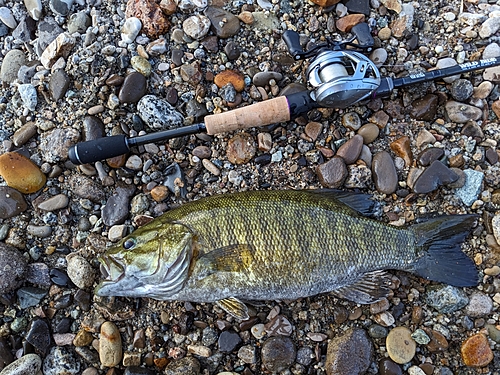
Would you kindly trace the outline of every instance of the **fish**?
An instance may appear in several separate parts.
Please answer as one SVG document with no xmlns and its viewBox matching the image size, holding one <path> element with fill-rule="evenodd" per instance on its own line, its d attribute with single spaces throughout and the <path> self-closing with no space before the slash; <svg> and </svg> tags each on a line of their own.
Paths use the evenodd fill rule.
<svg viewBox="0 0 500 375">
<path fill-rule="evenodd" d="M 318 189 L 314 190 L 282 190 L 250 191 L 216 195 L 186 203 L 165 213 L 135 230 L 104 253 L 99 259 L 103 278 L 94 291 L 97 296 L 146 297 L 161 300 L 215 303 L 228 313 L 242 320 L 248 319 L 248 301 L 291 300 L 327 293 L 361 304 L 371 304 L 389 295 L 392 275 L 387 270 L 405 271 L 429 280 L 459 287 L 472 287 L 478 285 L 478 272 L 474 263 L 462 250 L 461 246 L 477 221 L 477 214 L 443 215 L 428 218 L 407 227 L 395 227 L 373 217 L 380 211 L 380 204 L 369 194 Z"/>
</svg>

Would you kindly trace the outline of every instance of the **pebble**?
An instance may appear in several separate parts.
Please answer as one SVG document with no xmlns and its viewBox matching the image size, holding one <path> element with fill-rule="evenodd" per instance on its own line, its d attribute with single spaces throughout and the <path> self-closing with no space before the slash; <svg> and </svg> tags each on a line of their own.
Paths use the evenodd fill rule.
<svg viewBox="0 0 500 375">
<path fill-rule="evenodd" d="M 223 331 L 220 335 L 218 339 L 218 346 L 220 351 L 223 352 L 231 352 L 237 349 L 241 343 L 242 341 L 240 337 L 237 332 L 231 331 Z"/>
<path fill-rule="evenodd" d="M 0 219 L 7 219 L 16 216 L 25 211 L 28 207 L 26 202 L 22 194 L 18 191 L 12 188 L 5 186 L 0 186 Z"/>
<path fill-rule="evenodd" d="M 38 203 L 38 208 L 45 211 L 53 211 L 67 207 L 69 203 L 69 199 L 67 195 L 63 194 L 59 194 L 42 201 L 39 205 Z"/>
<path fill-rule="evenodd" d="M 262 72 L 258 72 L 252 77 L 252 81 L 254 85 L 264 87 L 264 86 L 269 85 L 270 81 L 273 80 L 277 82 L 281 80 L 283 78 L 282 74 L 277 72 L 271 71 L 266 71 Z"/>
<path fill-rule="evenodd" d="M 18 289 L 16 293 L 18 297 L 20 305 L 22 309 L 27 309 L 25 308 L 36 306 L 47 293 L 45 290 L 39 288 L 29 287 L 23 287 Z"/>
<path fill-rule="evenodd" d="M 1 375 L 31 375 L 38 374 L 42 366 L 42 361 L 40 357 L 36 354 L 26 354 L 8 365 L 1 371 Z"/>
<path fill-rule="evenodd" d="M 70 84 L 70 80 L 67 74 L 64 69 L 58 69 L 50 76 L 49 87 L 49 91 L 53 100 L 56 101 L 63 98 L 66 93 L 68 89 Z"/>
<path fill-rule="evenodd" d="M 442 313 L 451 313 L 461 309 L 468 304 L 469 300 L 466 294 L 460 289 L 447 285 L 429 286 L 426 295 L 426 301 L 429 305 L 437 310 Z"/>
<path fill-rule="evenodd" d="M 323 125 L 321 123 L 317 122 L 309 122 L 306 126 L 304 130 L 305 133 L 313 142 L 317 140 L 323 129 Z"/>
<path fill-rule="evenodd" d="M 343 158 L 335 156 L 327 162 L 323 164 L 317 165 L 316 171 L 318 178 L 322 186 L 336 189 L 342 187 L 348 176 L 348 172 L 346 164 Z"/>
<path fill-rule="evenodd" d="M 73 145 L 79 140 L 80 136 L 79 132 L 75 129 L 71 128 L 56 128 L 56 129 L 42 133 L 40 137 L 40 142 L 39 149 L 41 150 L 44 160 L 49 163 L 57 163 L 66 159 L 67 161 L 69 145 Z"/>
<path fill-rule="evenodd" d="M 132 196 L 134 192 L 135 188 L 133 187 L 118 187 L 113 195 L 107 200 L 106 205 L 102 209 L 102 219 L 104 224 L 110 226 L 121 224 L 125 221 L 128 216 L 129 212 L 129 204 Z"/>
<path fill-rule="evenodd" d="M 411 146 L 409 137 L 403 136 L 392 142 L 391 141 L 390 147 L 393 152 L 398 156 L 404 160 L 407 167 L 411 166 L 413 162 L 413 156 L 411 150 Z"/>
<path fill-rule="evenodd" d="M 101 326 L 100 330 L 99 349 L 99 355 L 100 361 L 102 365 L 108 367 L 112 367 L 116 366 L 121 363 L 122 355 L 122 343 L 120 333 L 118 329 L 114 323 L 110 322 L 104 322 Z"/>
<path fill-rule="evenodd" d="M 138 35 L 142 27 L 142 22 L 136 17 L 129 17 L 131 18 L 127 18 L 122 27 L 121 32 L 121 37 L 123 42 L 127 44 L 129 44 L 133 43 Z"/>
<path fill-rule="evenodd" d="M 218 167 L 208 159 L 202 159 L 202 163 L 205 168 L 211 173 L 215 176 L 219 176 L 221 172 L 220 171 Z"/>
<path fill-rule="evenodd" d="M 243 75 L 238 72 L 233 70 L 227 69 L 217 74 L 214 78 L 214 83 L 220 88 L 224 87 L 229 83 L 231 83 L 235 90 L 239 92 L 243 91 L 245 87 L 245 81 Z"/>
<path fill-rule="evenodd" d="M 136 17 L 142 22 L 142 30 L 149 38 L 155 39 L 167 33 L 171 25 L 166 14 L 165 15 L 159 5 L 153 0 L 133 0 L 127 2 L 126 10 L 125 12 L 126 18 Z"/>
<path fill-rule="evenodd" d="M 425 149 L 417 156 L 417 162 L 421 165 L 425 167 L 430 165 L 430 164 L 444 156 L 444 150 L 440 148 L 434 147 L 430 147 Z"/>
<path fill-rule="evenodd" d="M 462 200 L 465 205 L 470 206 L 477 200 L 480 193 L 482 189 L 482 185 L 484 177 L 484 173 L 482 172 L 470 169 L 463 170 L 466 178 L 464 186 L 456 190 L 455 195 Z"/>
<path fill-rule="evenodd" d="M 343 126 L 349 129 L 356 131 L 361 127 L 361 120 L 359 116 L 356 112 L 346 112 L 342 117 L 342 122 Z"/>
<path fill-rule="evenodd" d="M 411 110 L 410 112 L 411 116 L 417 120 L 426 121 L 433 121 L 435 118 L 438 109 L 439 99 L 437 95 L 432 94 L 428 94 L 423 97 L 415 100 L 411 104 Z"/>
<path fill-rule="evenodd" d="M 426 333 L 426 332 L 421 329 L 417 329 L 416 331 L 411 334 L 411 336 L 415 341 L 416 342 L 421 345 L 425 345 L 429 344 L 430 340 L 429 336 Z"/>
<path fill-rule="evenodd" d="M 476 121 L 480 119 L 482 115 L 482 110 L 474 106 L 454 101 L 448 101 L 445 106 L 446 111 L 448 116 L 452 122 L 461 123 L 465 123 L 472 120 Z"/>
<path fill-rule="evenodd" d="M 497 32 L 500 28 L 500 18 L 498 17 L 489 17 L 491 18 L 487 18 L 485 22 L 483 22 L 479 29 L 479 36 L 484 39 L 488 38 Z"/>
<path fill-rule="evenodd" d="M 250 134 L 243 132 L 237 134 L 229 140 L 227 146 L 226 155 L 229 161 L 233 164 L 242 164 L 246 163 L 252 159 L 255 155 L 256 151 L 256 147 L 255 142 L 253 138 Z"/>
<path fill-rule="evenodd" d="M 102 187 L 91 179 L 87 177 L 79 175 L 74 175 L 69 179 L 71 189 L 73 193 L 77 196 L 81 198 L 88 199 L 95 202 L 99 202 L 105 198 L 104 192 L 102 189 Z"/>
<path fill-rule="evenodd" d="M 373 354 L 373 345 L 365 330 L 358 328 L 350 328 L 341 335 L 332 339 L 328 344 L 325 364 L 325 368 L 327 375 L 342 374 L 350 374 L 355 375 L 365 373 L 368 369 L 371 363 L 371 358 Z"/>
<path fill-rule="evenodd" d="M 37 92 L 34 86 L 30 84 L 22 84 L 18 86 L 18 91 L 22 100 L 24 108 L 29 111 L 35 111 L 36 107 L 38 103 Z"/>
<path fill-rule="evenodd" d="M 362 149 L 363 145 L 363 137 L 357 134 L 342 145 L 337 151 L 336 156 L 340 157 L 344 160 L 346 165 L 352 164 L 358 159 Z"/>
<path fill-rule="evenodd" d="M 238 358 L 240 358 L 244 363 L 251 364 L 255 364 L 257 360 L 256 352 L 256 348 L 251 345 L 247 345 L 242 347 L 238 350 Z"/>
<path fill-rule="evenodd" d="M 4 82 L 8 83 L 12 83 L 17 78 L 19 69 L 24 65 L 26 65 L 27 61 L 25 54 L 21 50 L 17 49 L 11 49 L 4 57 L 1 65 L 0 72 L 0 79 Z"/>
<path fill-rule="evenodd" d="M 488 340 L 485 334 L 479 333 L 470 337 L 463 342 L 461 348 L 461 353 L 462 359 L 466 366 L 475 367 L 484 367 L 493 361 L 494 356 L 489 344 Z"/>
<path fill-rule="evenodd" d="M 27 267 L 27 263 L 26 260 L 17 249 L 4 243 L 0 242 L 0 293 L 3 294 L 8 293 L 14 290 L 22 284 Z"/>
<path fill-rule="evenodd" d="M 23 145 L 37 133 L 37 129 L 36 125 L 32 122 L 27 122 L 27 123 L 20 127 L 14 134 L 12 139 L 14 144 L 14 145 L 18 147 Z"/>
<path fill-rule="evenodd" d="M 184 117 L 170 104 L 165 100 L 159 98 L 153 95 L 146 95 L 141 98 L 137 105 L 137 111 L 142 120 L 153 130 L 165 130 L 182 126 L 184 122 Z"/>
<path fill-rule="evenodd" d="M 466 315 L 473 318 L 477 318 L 489 315 L 493 309 L 493 302 L 491 298 L 487 295 L 481 292 L 475 292 L 470 296 L 468 305 L 465 307 L 464 311 Z"/>
<path fill-rule="evenodd" d="M 4 179 L 8 186 L 13 188 L 25 194 L 33 193 L 41 189 L 46 184 L 46 177 L 42 172 L 39 167 L 26 157 L 16 152 L 8 152 L 0 155 L 0 175 Z"/>
<path fill-rule="evenodd" d="M 436 64 L 436 68 L 439 69 L 455 66 L 457 65 L 457 63 L 454 59 L 449 57 L 444 57 L 446 58 L 439 59 Z M 447 83 L 451 83 L 456 80 L 460 78 L 460 74 L 452 76 L 444 78 L 443 77 L 443 81 Z"/>
<path fill-rule="evenodd" d="M 389 153 L 385 151 L 381 151 L 373 156 L 371 169 L 372 171 L 373 180 L 378 191 L 385 194 L 391 194 L 396 191 L 398 184 L 398 179 L 396 169 L 392 158 Z"/>
<path fill-rule="evenodd" d="M 267 370 L 271 372 L 276 373 L 286 370 L 294 363 L 296 356 L 296 349 L 292 340 L 289 337 L 277 336 L 268 339 L 262 344 L 261 355 L 262 363 Z"/>
<path fill-rule="evenodd" d="M 121 103 L 134 103 L 138 102 L 142 98 L 143 98 L 147 91 L 147 82 L 146 77 L 142 74 L 138 72 L 132 72 L 126 76 L 120 89 L 118 95 L 118 97 Z"/>
<path fill-rule="evenodd" d="M 85 11 L 81 11 L 76 13 L 71 14 L 68 20 L 67 24 L 68 32 L 71 34 L 77 33 L 84 34 L 89 26 L 91 25 L 91 18 L 87 15 Z"/>
<path fill-rule="evenodd" d="M 80 363 L 74 356 L 73 352 L 69 348 L 65 347 L 56 346 L 52 347 L 49 353 L 46 357 L 43 362 L 43 375 L 59 375 L 63 374 L 68 375 L 76 375 L 80 373 Z"/>
<path fill-rule="evenodd" d="M 52 11 L 58 15 L 63 16 L 67 16 L 69 13 L 73 4 L 74 0 L 50 0 L 49 2 L 49 6 Z"/>
<path fill-rule="evenodd" d="M 11 29 L 15 29 L 17 26 L 17 22 L 14 17 L 11 10 L 8 8 L 3 6 L 1 7 L 0 8 L 0 21 L 5 25 Z"/>
<path fill-rule="evenodd" d="M 208 34 L 211 24 L 209 18 L 203 15 L 198 14 L 192 16 L 185 19 L 182 25 L 184 33 L 195 40 L 199 40 L 203 38 Z"/>
<path fill-rule="evenodd" d="M 357 134 L 363 137 L 363 143 L 366 145 L 371 143 L 377 139 L 379 135 L 380 130 L 378 126 L 372 123 L 368 123 L 363 125 L 362 125 L 357 132 Z"/>
<path fill-rule="evenodd" d="M 474 87 L 470 81 L 466 79 L 458 79 L 452 83 L 450 91 L 453 99 L 460 102 L 464 102 L 472 96 Z"/>
<path fill-rule="evenodd" d="M 69 34 L 65 32 L 58 35 L 56 39 L 54 40 L 46 47 L 41 56 L 40 61 L 46 69 L 50 69 L 56 62 L 60 57 L 67 58 L 72 49 L 76 42 L 76 39 Z"/>
<path fill-rule="evenodd" d="M 375 48 L 377 49 L 373 50 L 369 57 L 372 62 L 379 68 L 384 65 L 388 57 L 388 54 L 385 48 Z M 391 32 L 389 28 L 384 28 L 380 30 L 379 31 L 378 35 L 381 40 L 387 40 L 390 38 Z"/>
<path fill-rule="evenodd" d="M 431 192 L 437 189 L 441 186 L 450 184 L 458 180 L 458 175 L 454 171 L 447 167 L 440 161 L 436 160 L 418 176 L 413 186 L 414 192 L 418 194 L 422 194 Z"/>
<path fill-rule="evenodd" d="M 26 336 L 26 341 L 34 347 L 38 353 L 41 353 L 44 357 L 51 344 L 50 332 L 48 324 L 44 320 L 40 319 L 35 319 L 31 323 Z"/>
<path fill-rule="evenodd" d="M 86 259 L 76 253 L 72 253 L 66 256 L 67 264 L 67 272 L 68 276 L 71 280 L 78 288 L 83 289 L 90 289 L 93 285 L 96 274 L 94 269 Z"/>
<path fill-rule="evenodd" d="M 403 375 L 403 373 L 400 366 L 392 361 L 390 358 L 383 358 L 379 363 L 379 371 L 380 375 Z"/>
<path fill-rule="evenodd" d="M 407 363 L 411 361 L 415 355 L 416 351 L 416 343 L 411 335 L 411 332 L 408 328 L 400 326 L 402 327 L 396 327 L 390 331 L 386 339 L 386 346 L 389 356 L 394 362 L 399 364 L 403 364 Z"/>
<path fill-rule="evenodd" d="M 137 71 L 146 77 L 149 77 L 151 73 L 152 69 L 151 65 L 147 59 L 141 56 L 137 55 L 132 57 L 131 62 L 132 67 Z"/>
<path fill-rule="evenodd" d="M 224 39 L 235 35 L 239 32 L 240 28 L 240 23 L 238 18 L 230 12 L 226 11 L 221 8 L 209 6 L 204 12 L 207 17 L 209 18 L 213 28 L 217 36 Z"/>
<path fill-rule="evenodd" d="M 164 371 L 165 375 L 198 375 L 200 372 L 200 367 L 201 369 L 200 363 L 196 358 L 192 357 L 186 357 L 181 359 L 172 361 L 166 366 Z"/>
</svg>

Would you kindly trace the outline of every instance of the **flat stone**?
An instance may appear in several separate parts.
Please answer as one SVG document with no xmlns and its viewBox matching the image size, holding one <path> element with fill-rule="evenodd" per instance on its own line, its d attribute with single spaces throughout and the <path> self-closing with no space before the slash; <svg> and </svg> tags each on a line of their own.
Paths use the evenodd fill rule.
<svg viewBox="0 0 500 375">
<path fill-rule="evenodd" d="M 331 340 L 328 345 L 325 363 L 326 375 L 346 374 L 355 375 L 364 374 L 369 368 L 373 354 L 373 345 L 365 330 L 358 328 L 350 328 L 341 335 Z"/>
<path fill-rule="evenodd" d="M 57 69 L 51 76 L 49 82 L 49 91 L 54 101 L 56 101 L 63 98 L 69 88 L 70 80 L 67 74 L 64 69 Z"/>
<path fill-rule="evenodd" d="M 121 31 L 121 35 L 122 41 L 128 44 L 130 44 L 134 42 L 140 31 L 142 27 L 142 23 L 140 19 L 136 17 L 131 17 L 127 18 L 122 27 Z"/>
<path fill-rule="evenodd" d="M 35 111 L 36 107 L 38 103 L 37 91 L 33 85 L 29 83 L 25 84 L 22 84 L 18 86 L 18 91 L 22 100 L 24 108 L 31 112 Z"/>
<path fill-rule="evenodd" d="M 14 145 L 18 147 L 23 145 L 37 133 L 37 129 L 36 125 L 32 122 L 28 122 L 22 126 L 17 130 L 16 131 L 13 136 L 13 141 Z"/>
<path fill-rule="evenodd" d="M 316 171 L 318 178 L 320 182 L 324 187 L 331 188 L 340 188 L 344 183 L 348 175 L 347 167 L 345 161 L 341 157 L 335 156 L 327 162 L 323 164 L 317 166 Z"/>
<path fill-rule="evenodd" d="M 429 305 L 437 310 L 442 313 L 451 313 L 461 309 L 468 304 L 469 300 L 466 294 L 460 289 L 447 285 L 437 285 L 435 286 L 430 286 L 427 291 L 426 296 L 426 301 Z"/>
<path fill-rule="evenodd" d="M 448 57 L 444 57 L 446 58 L 439 59 L 436 64 L 436 68 L 439 69 L 455 66 L 458 64 L 455 59 Z M 460 74 L 459 74 L 452 76 L 443 78 L 443 80 L 447 83 L 451 83 L 456 80 L 460 78 Z"/>
<path fill-rule="evenodd" d="M 346 112 L 342 117 L 342 122 L 343 126 L 349 129 L 356 131 L 361 127 L 361 120 L 359 116 L 356 112 Z"/>
<path fill-rule="evenodd" d="M 238 333 L 237 333 L 233 331 L 223 331 L 220 335 L 218 341 L 218 346 L 220 351 L 228 353 L 233 351 L 237 348 L 238 348 L 242 341 Z"/>
<path fill-rule="evenodd" d="M 40 319 L 35 319 L 31 323 L 26 336 L 26 341 L 30 343 L 37 351 L 43 355 L 45 355 L 51 343 L 51 335 L 48 324 L 44 320 Z"/>
<path fill-rule="evenodd" d="M 363 143 L 366 145 L 371 143 L 377 139 L 379 135 L 380 131 L 379 127 L 376 125 L 372 123 L 369 123 L 362 125 L 357 132 L 357 134 L 363 137 Z"/>
<path fill-rule="evenodd" d="M 415 355 L 416 351 L 416 343 L 411 335 L 412 332 L 407 328 L 402 326 L 393 328 L 389 333 L 386 339 L 386 347 L 390 358 L 395 362 L 399 364 L 403 364 L 407 363 L 411 361 Z"/>
<path fill-rule="evenodd" d="M 91 200 L 91 201 L 100 203 L 105 198 L 105 194 L 102 186 L 91 179 L 87 177 L 80 175 L 74 175 L 69 179 L 69 184 L 73 193 L 78 197 Z"/>
<path fill-rule="evenodd" d="M 442 163 L 440 161 L 436 160 L 418 176 L 413 186 L 414 192 L 418 194 L 423 194 L 428 193 L 437 189 L 441 186 L 450 184 L 458 180 L 458 175 L 453 171 Z"/>
<path fill-rule="evenodd" d="M 84 35 L 88 27 L 91 26 L 91 19 L 84 10 L 76 13 L 71 14 L 68 20 L 67 24 L 68 32 L 72 34 L 77 32 Z"/>
<path fill-rule="evenodd" d="M 17 79 L 18 72 L 21 67 L 27 63 L 27 59 L 25 55 L 21 50 L 17 49 L 12 49 L 6 54 L 2 62 L 0 70 L 0 79 L 4 82 L 10 83 Z"/>
<path fill-rule="evenodd" d="M 205 15 L 209 18 L 213 28 L 217 36 L 224 39 L 236 35 L 240 29 L 240 24 L 239 20 L 236 16 L 231 13 L 220 8 L 210 6 L 204 11 Z"/>
<path fill-rule="evenodd" d="M 292 365 L 296 357 L 296 349 L 292 340 L 288 337 L 276 336 L 268 339 L 262 344 L 261 355 L 262 363 L 267 370 L 274 373 L 277 373 L 285 370 Z"/>
<path fill-rule="evenodd" d="M 178 360 L 173 360 L 169 362 L 164 371 L 165 375 L 196 375 L 200 374 L 200 368 L 201 370 L 200 362 L 196 358 L 192 357 L 185 357 Z"/>
<path fill-rule="evenodd" d="M 59 58 L 62 57 L 66 59 L 71 51 L 77 40 L 65 31 L 57 36 L 55 40 L 50 43 L 43 52 L 40 61 L 46 69 L 50 69 Z"/>
<path fill-rule="evenodd" d="M 131 62 L 132 67 L 137 71 L 146 77 L 149 77 L 151 73 L 152 69 L 150 62 L 145 58 L 141 56 L 137 55 L 132 57 Z"/>
<path fill-rule="evenodd" d="M 58 15 L 63 16 L 67 16 L 70 12 L 72 6 L 74 2 L 74 0 L 50 0 L 49 2 L 49 6 L 52 11 Z"/>
<path fill-rule="evenodd" d="M 491 17 L 486 19 L 480 27 L 479 30 L 479 34 L 482 39 L 484 39 L 488 38 L 497 32 L 500 28 L 500 17 Z"/>
<path fill-rule="evenodd" d="M 351 29 L 356 25 L 362 22 L 364 22 L 365 18 L 365 15 L 361 14 L 350 14 L 341 18 L 336 21 L 336 26 L 339 31 L 344 32 L 350 32 Z"/>
<path fill-rule="evenodd" d="M 355 136 L 351 138 L 341 146 L 337 151 L 336 156 L 343 158 L 346 164 L 346 165 L 353 164 L 359 157 L 363 144 L 363 137 L 359 135 L 355 135 Z"/>
<path fill-rule="evenodd" d="M 444 154 L 444 150 L 441 148 L 434 147 L 430 147 L 425 149 L 417 156 L 417 162 L 424 167 L 429 165 L 435 161 L 440 159 Z"/>
<path fill-rule="evenodd" d="M 0 21 L 5 25 L 11 29 L 15 29 L 17 26 L 17 21 L 16 21 L 12 12 L 8 7 L 3 6 L 1 7 L 0 8 Z"/>
<path fill-rule="evenodd" d="M 484 173 L 470 169 L 463 170 L 465 177 L 465 184 L 460 188 L 456 190 L 455 195 L 462 200 L 465 205 L 470 206 L 477 200 L 482 188 L 482 184 L 484 177 Z"/>
<path fill-rule="evenodd" d="M 28 207 L 23 195 L 19 191 L 7 186 L 0 186 L 0 219 L 5 219 L 16 216 L 21 213 L 25 211 Z"/>
<path fill-rule="evenodd" d="M 139 101 L 146 94 L 147 90 L 147 82 L 146 77 L 142 74 L 138 72 L 132 72 L 126 76 L 121 87 L 119 92 L 118 97 L 121 103 L 135 103 Z"/>
<path fill-rule="evenodd" d="M 489 315 L 493 309 L 493 300 L 487 295 L 483 293 L 479 292 L 474 292 L 470 297 L 468 305 L 465 307 L 464 311 L 466 315 L 473 318 L 477 318 Z"/>
<path fill-rule="evenodd" d="M 125 221 L 129 214 L 129 204 L 132 196 L 134 192 L 135 188 L 129 188 L 117 187 L 115 192 L 107 201 L 101 212 L 102 212 L 102 219 L 104 224 L 110 226 L 121 224 Z"/>
<path fill-rule="evenodd" d="M 417 99 L 411 103 L 411 113 L 410 111 L 411 116 L 417 120 L 426 121 L 433 121 L 436 115 L 439 102 L 438 95 L 428 94 L 421 98 Z"/>
<path fill-rule="evenodd" d="M 245 87 L 245 83 L 244 78 L 242 74 L 233 70 L 227 69 L 215 75 L 214 82 L 219 88 L 225 87 L 229 83 L 231 83 L 236 91 L 239 92 L 243 91 Z"/>
<path fill-rule="evenodd" d="M 241 132 L 232 137 L 228 142 L 226 153 L 228 160 L 233 164 L 242 164 L 246 163 L 252 159 L 255 155 L 256 151 L 256 147 L 255 142 L 252 136 L 247 133 Z"/>
<path fill-rule="evenodd" d="M 75 357 L 72 350 L 66 347 L 54 346 L 56 347 L 52 347 L 49 353 L 46 357 L 43 362 L 43 375 L 58 375 L 62 374 L 69 375 L 75 375 L 80 374 L 80 363 Z"/>
<path fill-rule="evenodd" d="M 69 159 L 68 158 L 68 153 L 69 147 L 75 144 L 79 140 L 80 136 L 79 132 L 75 129 L 71 128 L 57 128 L 53 130 L 45 132 L 39 137 L 41 138 L 40 147 L 44 160 L 50 163 L 55 163 Z"/>
<path fill-rule="evenodd" d="M 33 193 L 41 189 L 45 185 L 46 177 L 42 172 L 39 167 L 30 160 L 21 154 L 14 152 L 8 152 L 0 155 L 0 175 L 4 179 L 8 186 L 13 188 L 25 194 Z"/>
<path fill-rule="evenodd" d="M 397 188 L 398 184 L 398 178 L 394 162 L 392 158 L 389 153 L 385 151 L 381 151 L 373 156 L 371 169 L 372 169 L 373 180 L 378 191 L 385 194 L 391 194 L 395 192 Z"/>
<path fill-rule="evenodd" d="M 462 359 L 466 366 L 475 367 L 484 367 L 493 361 L 494 356 L 489 344 L 488 340 L 485 334 L 479 333 L 470 337 L 463 342 L 461 348 L 461 353 Z"/>
<path fill-rule="evenodd" d="M 258 72 L 253 76 L 252 81 L 254 85 L 263 87 L 267 85 L 268 85 L 271 80 L 275 80 L 276 82 L 280 81 L 283 77 L 281 73 L 276 72 L 272 71 L 266 71 L 262 72 Z"/>
<path fill-rule="evenodd" d="M 466 79 L 458 79 L 452 83 L 450 91 L 453 99 L 460 102 L 464 102 L 472 96 L 474 87 L 470 81 Z"/>
<path fill-rule="evenodd" d="M 198 14 L 189 17 L 185 19 L 182 25 L 184 32 L 190 37 L 194 39 L 199 40 L 205 37 L 208 33 L 211 25 L 210 20 L 207 16 Z"/>
<path fill-rule="evenodd" d="M 413 162 L 413 155 L 411 149 L 411 145 L 410 140 L 408 136 L 403 136 L 392 142 L 391 141 L 390 147 L 393 152 L 398 156 L 404 160 L 407 167 L 411 166 Z"/>
</svg>

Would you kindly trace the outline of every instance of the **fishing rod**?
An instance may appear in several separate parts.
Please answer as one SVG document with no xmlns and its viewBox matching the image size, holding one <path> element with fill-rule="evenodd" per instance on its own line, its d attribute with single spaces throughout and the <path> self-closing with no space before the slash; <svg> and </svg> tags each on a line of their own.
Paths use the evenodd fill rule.
<svg viewBox="0 0 500 375">
<path fill-rule="evenodd" d="M 134 137 L 119 135 L 78 143 L 69 149 L 69 159 L 75 164 L 86 164 L 128 153 L 132 147 L 163 141 L 178 137 L 205 132 L 211 135 L 281 122 L 287 122 L 315 108 L 329 108 L 344 109 L 364 100 L 389 96 L 394 89 L 500 65 L 500 57 L 485 59 L 434 70 L 412 74 L 401 78 L 381 77 L 377 66 L 363 54 L 372 50 L 374 43 L 368 24 L 362 22 L 351 29 L 354 38 L 347 41 L 330 41 L 314 46 L 305 52 L 300 45 L 300 35 L 291 29 L 284 32 L 283 39 L 292 57 L 296 60 L 311 58 L 306 74 L 312 89 L 275 98 L 218 114 L 209 115 L 200 123 Z"/>
</svg>

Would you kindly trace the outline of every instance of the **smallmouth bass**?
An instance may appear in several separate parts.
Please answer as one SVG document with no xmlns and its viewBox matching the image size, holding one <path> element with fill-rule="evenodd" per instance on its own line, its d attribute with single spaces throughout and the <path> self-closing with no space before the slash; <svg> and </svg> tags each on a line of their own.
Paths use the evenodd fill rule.
<svg viewBox="0 0 500 375">
<path fill-rule="evenodd" d="M 475 265 L 469 257 L 461 251 L 461 245 L 477 219 L 477 215 L 443 215 L 405 228 L 395 227 L 367 217 L 375 212 L 377 204 L 369 195 L 327 190 L 254 191 L 214 196 L 187 203 L 166 213 L 134 231 L 100 257 L 101 268 L 104 278 L 94 291 L 100 296 L 150 297 L 155 299 L 200 302 L 215 302 L 229 313 L 241 319 L 249 318 L 244 300 L 296 299 L 328 292 L 361 304 L 373 303 L 388 295 L 390 276 L 386 271 L 390 269 L 407 271 L 427 279 L 461 287 L 478 285 L 478 275 Z"/>
</svg>

